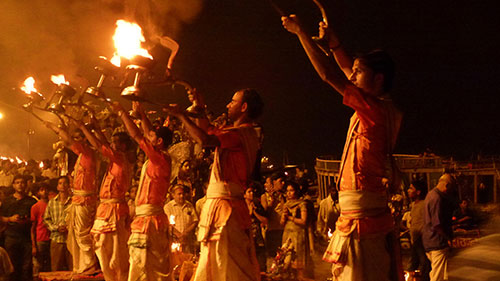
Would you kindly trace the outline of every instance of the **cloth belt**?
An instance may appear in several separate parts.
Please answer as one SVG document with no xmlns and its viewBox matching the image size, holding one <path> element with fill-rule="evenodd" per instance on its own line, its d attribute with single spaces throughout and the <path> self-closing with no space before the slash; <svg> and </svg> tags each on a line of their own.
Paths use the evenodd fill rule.
<svg viewBox="0 0 500 281">
<path fill-rule="evenodd" d="M 115 203 L 117 204 L 122 203 L 126 203 L 126 200 L 123 198 L 101 198 L 100 201 L 100 203 L 107 203 L 111 204 Z"/>
<path fill-rule="evenodd" d="M 74 190 L 73 193 L 73 195 L 86 197 L 87 196 L 91 196 L 95 195 L 95 192 L 91 191 L 79 190 Z"/>
<path fill-rule="evenodd" d="M 363 190 L 349 190 L 345 191 L 339 191 L 339 204 L 342 216 L 349 218 L 360 218 L 376 216 L 386 212 L 388 206 L 387 203 L 387 197 L 386 193 L 374 192 Z"/>
<path fill-rule="evenodd" d="M 136 216 L 151 216 L 158 215 L 164 213 L 163 209 L 161 206 L 150 204 L 142 204 L 138 206 L 136 206 L 135 211 Z"/>
<path fill-rule="evenodd" d="M 207 199 L 244 199 L 243 194 L 243 189 L 241 185 L 236 183 L 230 182 L 214 182 L 209 184 L 207 191 Z"/>
</svg>

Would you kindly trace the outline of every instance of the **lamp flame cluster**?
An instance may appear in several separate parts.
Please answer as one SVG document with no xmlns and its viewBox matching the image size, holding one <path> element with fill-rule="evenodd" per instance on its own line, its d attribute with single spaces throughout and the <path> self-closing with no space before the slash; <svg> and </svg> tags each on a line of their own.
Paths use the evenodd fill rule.
<svg viewBox="0 0 500 281">
<path fill-rule="evenodd" d="M 153 56 L 142 46 L 146 41 L 140 26 L 135 23 L 128 22 L 124 20 L 118 20 L 113 38 L 116 51 L 114 52 L 113 57 L 109 60 L 103 56 L 99 57 L 98 64 L 95 68 L 101 75 L 96 85 L 86 88 L 82 93 L 77 95 L 77 92 L 65 78 L 63 74 L 56 75 L 52 75 L 51 80 L 56 86 L 49 99 L 47 99 L 39 92 L 35 86 L 35 79 L 32 77 L 28 77 L 20 88 L 25 93 L 30 101 L 22 107 L 28 112 L 32 114 L 41 121 L 43 121 L 32 109 L 36 109 L 53 113 L 64 123 L 64 116 L 70 118 L 77 119 L 69 114 L 75 111 L 68 108 L 76 106 L 82 109 L 86 106 L 85 111 L 93 115 L 93 110 L 89 106 L 82 102 L 84 94 L 88 95 L 101 101 L 107 103 L 112 101 L 103 93 L 103 87 L 107 78 L 110 77 L 116 78 L 120 76 L 124 78 L 119 87 L 123 87 L 120 96 L 133 101 L 138 101 L 154 103 L 145 98 L 145 93 L 141 86 L 141 82 L 145 73 L 151 70 L 154 64 Z M 192 89 L 189 83 L 179 80 L 173 79 L 170 68 L 174 57 L 178 50 L 178 44 L 168 36 L 158 38 L 159 43 L 163 46 L 170 49 L 171 53 L 165 73 L 168 74 L 160 81 L 155 83 L 159 85 L 163 84 L 182 85 L 189 93 Z M 128 81 L 130 76 L 133 76 L 133 84 L 129 86 L 123 85 Z"/>
</svg>

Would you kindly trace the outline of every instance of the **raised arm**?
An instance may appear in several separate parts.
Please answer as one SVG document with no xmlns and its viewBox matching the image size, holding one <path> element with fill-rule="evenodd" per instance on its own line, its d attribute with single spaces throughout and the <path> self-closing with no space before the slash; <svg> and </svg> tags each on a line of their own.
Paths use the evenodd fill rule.
<svg viewBox="0 0 500 281">
<path fill-rule="evenodd" d="M 333 28 L 329 26 L 322 20 L 319 24 L 319 38 L 324 39 L 322 40 L 327 40 L 329 51 L 333 54 L 336 61 L 340 69 L 344 72 L 345 76 L 349 79 L 352 73 L 353 58 L 347 54 L 342 44 Z"/>
<path fill-rule="evenodd" d="M 70 146 L 74 143 L 73 139 L 67 131 L 66 129 L 60 128 L 55 124 L 48 121 L 44 121 L 44 125 L 48 128 L 52 130 L 58 135 L 59 135 L 64 142 Z"/>
<path fill-rule="evenodd" d="M 78 126 L 82 131 L 86 137 L 90 144 L 98 150 L 101 151 L 102 145 L 109 145 L 108 143 L 104 143 L 91 132 L 89 130 L 83 123 L 84 122 L 78 122 Z M 96 133 L 98 130 L 99 129 L 96 129 Z"/>
<path fill-rule="evenodd" d="M 207 132 L 194 123 L 185 113 L 178 105 L 164 105 L 164 111 L 173 116 L 177 118 L 184 124 L 185 128 L 191 137 L 197 142 L 205 146 L 218 146 L 220 141 L 214 136 L 207 134 Z"/>
<path fill-rule="evenodd" d="M 287 17 L 282 17 L 283 26 L 290 32 L 297 35 L 303 47 L 313 66 L 321 79 L 333 87 L 338 92 L 343 95 L 346 85 L 351 82 L 346 77 L 338 74 L 335 65 L 329 56 L 326 55 L 307 32 L 302 27 L 299 21 L 295 15 L 291 15 Z M 346 68 L 347 64 L 343 61 L 343 57 L 339 55 L 339 59 L 341 59 L 343 66 L 340 68 Z M 339 52 L 338 50 L 333 50 L 334 53 Z M 332 46 L 335 47 L 341 48 L 341 46 Z"/>
<path fill-rule="evenodd" d="M 144 135 L 148 135 L 151 131 L 152 130 L 152 126 L 151 122 L 145 113 L 143 108 L 139 102 L 135 101 L 133 102 L 132 103 L 132 107 L 133 111 L 137 113 L 141 118 L 141 127 L 143 131 Z"/>
<path fill-rule="evenodd" d="M 124 124 L 125 127 L 132 139 L 134 139 L 139 144 L 144 137 L 140 130 L 139 129 L 135 124 L 128 114 L 118 102 L 113 102 L 111 109 L 119 116 Z"/>
</svg>

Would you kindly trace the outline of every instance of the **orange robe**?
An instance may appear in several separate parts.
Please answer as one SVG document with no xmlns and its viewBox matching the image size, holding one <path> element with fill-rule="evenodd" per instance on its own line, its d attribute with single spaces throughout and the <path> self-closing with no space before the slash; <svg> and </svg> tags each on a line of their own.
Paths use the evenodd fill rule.
<svg viewBox="0 0 500 281">
<path fill-rule="evenodd" d="M 113 150 L 107 146 L 101 146 L 102 155 L 110 159 L 110 165 L 101 185 L 100 194 L 100 203 L 97 209 L 96 218 L 92 230 L 95 243 L 95 250 L 101 266 L 104 276 L 106 280 L 127 280 L 128 272 L 128 254 L 127 241 L 129 237 L 129 230 L 127 224 L 129 214 L 128 205 L 126 201 L 125 195 L 130 186 L 132 173 L 132 165 L 128 160 L 125 153 Z"/>
<path fill-rule="evenodd" d="M 249 281 L 260 280 L 259 267 L 256 257 L 253 241 L 249 229 L 251 225 L 251 221 L 246 204 L 243 198 L 243 194 L 252 172 L 261 143 L 258 129 L 250 125 L 243 125 L 239 127 L 220 129 L 209 132 L 217 137 L 220 143 L 216 150 L 209 185 L 207 191 L 207 199 L 201 212 L 198 234 L 198 239 L 201 243 L 200 257 L 194 281 L 233 280 Z"/>
<path fill-rule="evenodd" d="M 147 140 L 143 139 L 140 143 L 140 147 L 148 157 L 148 161 L 145 162 L 142 169 L 140 182 L 135 201 L 135 214 L 131 226 L 131 234 L 128 242 L 130 258 L 130 266 L 128 280 L 171 280 L 170 249 L 170 242 L 167 235 L 167 231 L 169 224 L 168 219 L 163 210 L 164 204 L 168 190 L 171 170 L 171 160 L 169 156 L 163 152 L 156 150 Z"/>
<path fill-rule="evenodd" d="M 362 93 L 360 89 L 354 86 L 348 86 L 344 93 L 344 104 L 355 110 L 351 120 L 342 157 L 338 184 L 339 190 L 339 202 L 341 213 L 336 224 L 336 230 L 324 255 L 323 260 L 334 263 L 333 272 L 335 280 L 386 280 L 389 272 L 389 254 L 384 250 L 385 236 L 393 230 L 394 224 L 387 204 L 386 185 L 388 178 L 387 170 L 389 161 L 388 155 L 392 152 L 398 134 L 402 116 L 389 99 L 379 98 Z M 369 256 L 375 252 L 380 253 L 379 256 Z M 377 267 L 372 263 L 378 263 Z"/>
</svg>

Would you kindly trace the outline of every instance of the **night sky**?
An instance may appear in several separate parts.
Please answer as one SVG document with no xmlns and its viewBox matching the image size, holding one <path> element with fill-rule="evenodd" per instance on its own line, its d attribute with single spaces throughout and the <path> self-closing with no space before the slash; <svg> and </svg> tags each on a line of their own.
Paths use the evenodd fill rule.
<svg viewBox="0 0 500 281">
<path fill-rule="evenodd" d="M 396 153 L 418 154 L 428 148 L 440 155 L 468 159 L 476 155 L 500 155 L 499 91 L 497 86 L 499 74 L 498 3 L 491 1 L 406 1 L 326 0 L 328 4 L 330 21 L 336 28 L 347 51 L 353 55 L 377 48 L 385 49 L 392 55 L 397 65 L 397 75 L 392 93 L 405 115 Z M 331 155 L 340 158 L 352 110 L 342 105 L 341 96 L 321 81 L 310 64 L 296 37 L 282 28 L 280 17 L 267 0 L 221 0 L 203 2 L 203 8 L 188 20 L 176 25 L 169 25 L 175 32 L 165 29 L 164 33 L 176 39 L 181 47 L 174 64 L 174 73 L 196 86 L 205 96 L 208 106 L 217 114 L 221 113 L 235 90 L 248 87 L 257 88 L 265 102 L 265 113 L 261 121 L 265 134 L 264 154 L 270 157 L 279 165 L 286 154 L 290 163 L 311 165 L 317 155 Z M 7 109 L 18 106 L 24 101 L 21 94 L 12 90 L 28 76 L 67 70 L 76 80 L 86 78 L 92 85 L 98 76 L 91 70 L 96 57 L 112 52 L 111 35 L 114 29 L 114 21 L 120 17 L 121 7 L 114 1 L 88 1 L 97 7 L 85 7 L 86 13 L 74 4 L 64 13 L 63 5 L 57 7 L 61 13 L 40 13 L 25 24 L 20 24 L 14 30 L 11 25 L 21 19 L 2 19 L 0 27 L 8 29 L 0 35 L 0 57 L 4 62 L 0 68 L 2 87 L 0 91 L 0 109 L 7 112 L 0 125 L 0 154 L 15 154 L 26 155 L 25 132 L 20 126 L 13 130 L 14 119 L 25 125 L 28 118 L 25 113 Z M 296 13 L 311 33 L 315 35 L 321 15 L 311 0 L 274 0 L 288 13 Z M 32 156 L 39 159 L 52 154 L 50 144 L 56 137 L 41 126 L 35 125 L 34 141 L 43 149 L 33 149 Z M 34 36 L 29 24 L 33 22 L 67 26 L 48 36 Z M 162 100 L 187 104 L 187 99 L 182 95 L 152 90 L 149 95 L 163 95 Z M 48 61 L 59 52 L 68 53 L 65 58 L 48 65 Z M 2 12 L 19 13 L 17 4 L 12 4 Z M 29 37 L 11 44 L 19 32 Z M 19 57 L 31 54 L 35 59 L 27 60 Z M 183 3 L 202 3 L 195 0 L 190 0 Z M 17 116 L 9 119 L 8 114 Z"/>
</svg>

